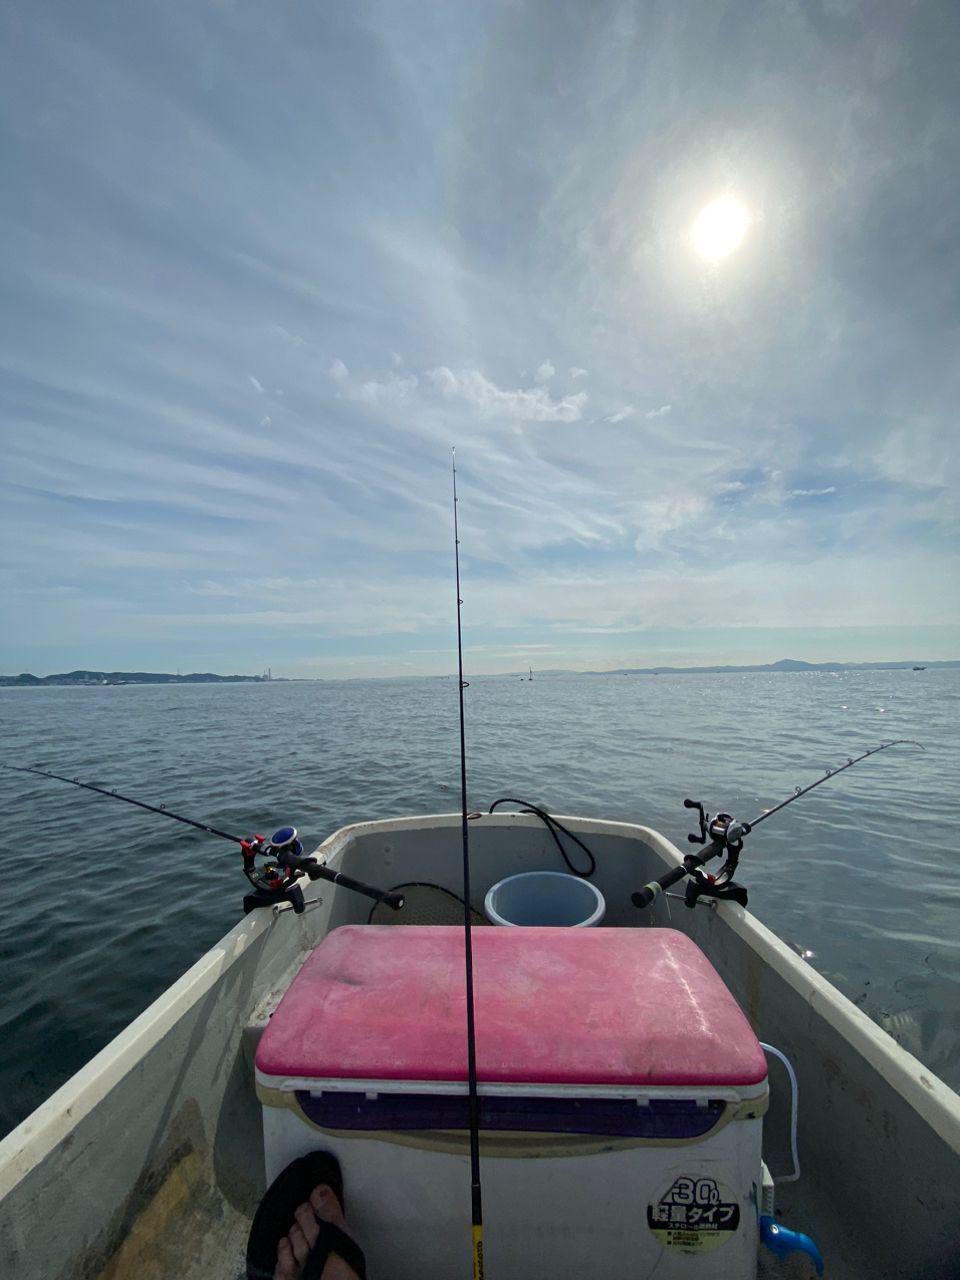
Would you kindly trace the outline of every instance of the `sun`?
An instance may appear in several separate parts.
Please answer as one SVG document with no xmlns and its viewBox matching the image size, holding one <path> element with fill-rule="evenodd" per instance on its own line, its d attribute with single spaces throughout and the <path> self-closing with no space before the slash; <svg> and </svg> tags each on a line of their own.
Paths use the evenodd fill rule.
<svg viewBox="0 0 960 1280">
<path fill-rule="evenodd" d="M 715 199 L 702 209 L 693 226 L 692 235 L 694 246 L 699 254 L 710 262 L 718 262 L 731 254 L 739 247 L 750 224 L 750 219 L 747 209 L 731 195 Z"/>
</svg>

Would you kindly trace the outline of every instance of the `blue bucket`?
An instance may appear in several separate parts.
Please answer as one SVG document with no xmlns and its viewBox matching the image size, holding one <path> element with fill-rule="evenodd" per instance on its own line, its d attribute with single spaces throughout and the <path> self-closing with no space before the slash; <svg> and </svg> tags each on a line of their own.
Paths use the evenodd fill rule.
<svg viewBox="0 0 960 1280">
<path fill-rule="evenodd" d="M 547 871 L 534 871 L 510 876 L 493 885 L 485 897 L 485 913 L 492 924 L 510 926 L 570 927 L 589 927 L 598 925 L 605 914 L 605 900 L 601 892 L 588 880 L 566 873 Z"/>
</svg>

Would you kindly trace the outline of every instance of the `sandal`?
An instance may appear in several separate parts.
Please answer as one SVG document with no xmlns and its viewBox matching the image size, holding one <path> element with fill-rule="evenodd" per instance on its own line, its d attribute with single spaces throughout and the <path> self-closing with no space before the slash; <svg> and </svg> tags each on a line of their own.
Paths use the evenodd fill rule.
<svg viewBox="0 0 960 1280">
<path fill-rule="evenodd" d="M 314 1152 L 295 1160 L 285 1168 L 266 1192 L 254 1217 L 247 1246 L 246 1265 L 248 1280 L 273 1280 L 277 1262 L 277 1247 L 295 1221 L 295 1211 L 301 1204 L 308 1203 L 311 1192 L 321 1183 L 329 1186 L 344 1212 L 343 1179 L 339 1163 L 330 1152 Z M 301 1280 L 318 1280 L 330 1255 L 336 1254 L 364 1280 L 366 1276 L 365 1256 L 355 1241 L 336 1225 L 317 1216 L 319 1236 L 304 1265 Z"/>
</svg>

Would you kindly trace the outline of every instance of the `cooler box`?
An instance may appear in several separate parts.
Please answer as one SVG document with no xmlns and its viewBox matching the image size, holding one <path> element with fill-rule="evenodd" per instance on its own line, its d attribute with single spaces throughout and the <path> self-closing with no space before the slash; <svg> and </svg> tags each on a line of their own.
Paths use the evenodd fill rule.
<svg viewBox="0 0 960 1280">
<path fill-rule="evenodd" d="M 682 933 L 668 929 L 561 929 L 516 927 L 473 930 L 485 1257 L 488 1277 L 534 1280 L 593 1274 L 620 1280 L 656 1274 L 658 1280 L 695 1276 L 740 1280 L 756 1275 L 762 1118 L 767 1102 L 766 1061 L 748 1022 L 704 954 Z M 443 1280 L 472 1274 L 463 931 L 457 927 L 348 926 L 332 931 L 314 950 L 282 999 L 260 1041 L 256 1057 L 257 1088 L 263 1107 L 267 1183 L 294 1158 L 316 1148 L 333 1151 L 343 1165 L 347 1220 L 367 1255 L 370 1275 L 397 1280 Z"/>
</svg>

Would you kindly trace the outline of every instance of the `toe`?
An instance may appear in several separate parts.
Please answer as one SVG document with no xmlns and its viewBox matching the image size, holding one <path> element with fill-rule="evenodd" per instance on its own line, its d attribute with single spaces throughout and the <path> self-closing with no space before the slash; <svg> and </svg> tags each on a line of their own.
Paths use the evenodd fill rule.
<svg viewBox="0 0 960 1280">
<path fill-rule="evenodd" d="M 345 1230 L 346 1224 L 340 1203 L 330 1187 L 324 1184 L 319 1184 L 310 1195 L 310 1205 L 316 1216 Z"/>
<path fill-rule="evenodd" d="M 310 1249 L 303 1231 L 296 1222 L 291 1228 L 287 1237 L 298 1266 L 303 1267 L 310 1253 Z"/>
<path fill-rule="evenodd" d="M 295 1219 L 302 1232 L 307 1244 L 308 1248 L 312 1249 L 316 1242 L 319 1234 L 319 1229 L 315 1212 L 311 1204 L 303 1202 L 295 1212 Z"/>
<path fill-rule="evenodd" d="M 300 1273 L 300 1269 L 294 1256 L 288 1239 L 285 1237 L 280 1240 L 278 1247 L 277 1262 L 273 1280 L 296 1280 Z"/>
</svg>

